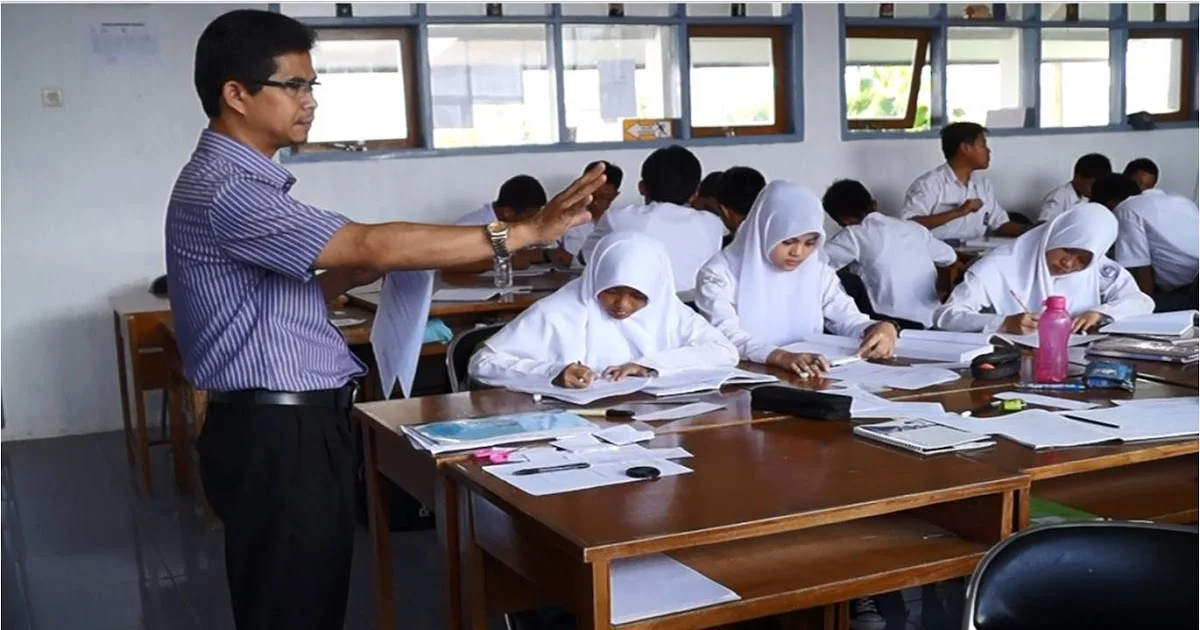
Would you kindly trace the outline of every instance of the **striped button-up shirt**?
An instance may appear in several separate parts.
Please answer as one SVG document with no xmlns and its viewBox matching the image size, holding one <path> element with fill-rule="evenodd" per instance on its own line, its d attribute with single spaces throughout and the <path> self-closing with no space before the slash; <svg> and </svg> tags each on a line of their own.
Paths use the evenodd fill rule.
<svg viewBox="0 0 1200 630">
<path fill-rule="evenodd" d="M 251 148 L 227 136 L 206 129 L 191 158 L 180 173 L 169 202 L 165 227 L 167 273 L 175 327 L 185 374 L 195 387 L 213 391 L 260 389 L 279 391 L 306 391 L 337 388 L 366 371 L 351 353 L 339 331 L 328 321 L 324 297 L 312 266 L 326 243 L 350 219 L 298 202 L 287 194 L 295 179 L 286 169 Z"/>
</svg>

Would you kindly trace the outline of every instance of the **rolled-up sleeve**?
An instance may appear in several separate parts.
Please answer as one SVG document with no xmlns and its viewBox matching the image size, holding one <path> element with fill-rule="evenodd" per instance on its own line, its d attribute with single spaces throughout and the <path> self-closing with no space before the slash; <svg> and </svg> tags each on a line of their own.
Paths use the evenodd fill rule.
<svg viewBox="0 0 1200 630">
<path fill-rule="evenodd" d="M 920 179 L 912 184 L 906 193 L 902 207 L 899 213 L 899 219 L 910 219 L 917 216 L 924 216 L 932 214 L 937 202 L 937 188 L 924 179 Z"/>
<path fill-rule="evenodd" d="M 221 249 L 233 259 L 270 270 L 299 281 L 306 281 L 312 277 L 317 257 L 335 233 L 351 220 L 343 215 L 304 204 L 294 199 L 283 190 L 260 180 L 248 177 L 230 179 L 215 196 L 209 216 L 212 231 Z"/>
</svg>

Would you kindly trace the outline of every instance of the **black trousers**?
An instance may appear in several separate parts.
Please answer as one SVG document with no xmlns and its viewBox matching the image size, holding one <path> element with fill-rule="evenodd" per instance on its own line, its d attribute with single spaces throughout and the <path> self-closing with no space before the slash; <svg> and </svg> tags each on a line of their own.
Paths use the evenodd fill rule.
<svg viewBox="0 0 1200 630">
<path fill-rule="evenodd" d="M 224 525 L 226 570 L 236 627 L 240 630 L 342 630 L 346 611 L 354 540 L 353 493 L 355 459 L 348 410 L 325 407 L 245 405 L 214 402 L 209 406 L 207 420 L 198 442 L 201 475 L 207 498 Z"/>
<path fill-rule="evenodd" d="M 1200 280 L 1171 291 L 1161 291 L 1151 296 L 1155 303 L 1155 312 L 1168 312 L 1193 309 L 1197 308 L 1200 301 Z"/>
</svg>

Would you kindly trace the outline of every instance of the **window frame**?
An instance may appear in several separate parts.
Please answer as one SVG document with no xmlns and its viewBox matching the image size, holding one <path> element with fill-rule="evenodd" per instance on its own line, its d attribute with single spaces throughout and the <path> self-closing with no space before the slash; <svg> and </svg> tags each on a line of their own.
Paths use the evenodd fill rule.
<svg viewBox="0 0 1200 630">
<path fill-rule="evenodd" d="M 917 44 L 910 67 L 912 71 L 909 93 L 906 103 L 905 117 L 901 119 L 880 119 L 860 118 L 850 119 L 847 112 L 843 116 L 848 129 L 853 130 L 910 130 L 915 123 L 923 72 L 929 52 L 929 48 L 933 33 L 931 29 L 913 28 L 888 28 L 864 26 L 843 28 L 842 48 L 841 53 L 842 60 L 841 67 L 843 87 L 840 96 L 844 111 L 846 106 L 845 70 L 847 66 L 845 59 L 849 39 L 885 39 L 914 40 Z"/>
<path fill-rule="evenodd" d="M 481 155 L 623 149 L 666 146 L 684 141 L 693 146 L 747 144 L 789 143 L 803 141 L 803 3 L 784 3 L 786 10 L 783 15 L 729 17 L 688 15 L 684 3 L 667 3 L 667 15 L 611 17 L 606 16 L 564 15 L 562 3 L 546 3 L 546 15 L 463 16 L 453 15 L 429 15 L 425 3 L 413 3 L 411 14 L 346 17 L 294 17 L 314 30 L 369 28 L 409 28 L 413 34 L 412 41 L 417 99 L 407 102 L 417 105 L 407 115 L 416 119 L 412 144 L 397 148 L 314 151 L 311 147 L 298 152 L 287 148 L 279 154 L 282 162 L 289 163 L 459 155 Z M 438 148 L 433 147 L 433 121 L 428 48 L 428 26 L 449 24 L 464 25 L 537 24 L 548 28 L 548 69 L 555 74 L 555 104 L 559 128 L 556 141 L 544 144 Z M 568 135 L 565 100 L 563 96 L 563 27 L 579 25 L 618 26 L 672 26 L 670 41 L 678 66 L 679 103 L 672 117 L 676 124 L 672 138 L 641 141 L 574 142 Z M 751 27 L 776 27 L 786 35 L 778 46 L 773 39 L 773 62 L 782 56 L 783 86 L 776 85 L 777 120 L 785 117 L 789 124 L 780 132 L 772 125 L 768 134 L 749 126 L 735 128 L 733 134 L 713 134 L 703 127 L 695 133 L 690 124 L 691 113 L 689 60 L 687 54 L 689 29 L 698 26 Z M 281 9 L 279 3 L 271 3 L 267 8 L 278 13 Z M 779 109 L 782 88 L 785 106 Z"/>
<path fill-rule="evenodd" d="M 417 60 L 414 42 L 416 34 L 412 27 L 350 27 L 346 28 L 315 28 L 319 42 L 325 34 L 337 33 L 330 41 L 376 40 L 398 41 L 400 46 L 404 88 L 405 116 L 408 133 L 405 138 L 378 139 L 358 142 L 351 141 L 310 142 L 292 146 L 290 152 L 295 155 L 300 155 L 327 152 L 356 153 L 409 149 L 419 146 L 426 134 L 423 128 L 418 105 Z"/>
<path fill-rule="evenodd" d="M 691 126 L 691 138 L 778 135 L 787 134 L 792 127 L 790 86 L 788 78 L 794 70 L 787 61 L 787 51 L 789 44 L 789 34 L 786 26 L 754 25 L 717 25 L 693 24 L 686 27 L 685 37 L 687 42 L 689 63 L 686 72 L 691 77 L 691 42 L 692 38 L 717 39 L 769 39 L 772 47 L 772 64 L 774 72 L 774 97 L 775 121 L 772 125 Z"/>
<path fill-rule="evenodd" d="M 1180 84 L 1179 108 L 1172 112 L 1150 114 L 1156 122 L 1187 121 L 1196 108 L 1193 98 L 1195 90 L 1191 83 L 1195 76 L 1195 49 L 1195 29 L 1190 30 L 1183 28 L 1144 28 L 1138 27 L 1129 29 L 1128 39 L 1166 39 L 1179 40 L 1181 45 Z M 1124 82 L 1122 82 L 1122 91 L 1126 94 Z M 1122 111 L 1122 115 L 1129 115 Z"/>
</svg>

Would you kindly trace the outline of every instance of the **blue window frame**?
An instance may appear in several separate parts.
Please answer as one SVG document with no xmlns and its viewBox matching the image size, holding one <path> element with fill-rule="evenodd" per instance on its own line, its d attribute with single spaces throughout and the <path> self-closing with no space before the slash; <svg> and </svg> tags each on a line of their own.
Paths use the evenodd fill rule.
<svg viewBox="0 0 1200 630">
<path fill-rule="evenodd" d="M 1087 132 L 1128 129 L 1127 114 L 1145 110 L 1162 126 L 1197 126 L 1197 4 L 925 4 L 839 4 L 842 130 L 844 139 L 929 136 L 944 124 L 965 119 L 988 125 L 996 135 Z"/>
<path fill-rule="evenodd" d="M 321 77 L 320 108 L 309 144 L 282 152 L 283 161 L 293 162 L 654 147 L 685 140 L 690 145 L 793 142 L 803 139 L 801 5 L 778 3 L 718 4 L 624 4 L 624 17 L 611 15 L 613 4 L 360 4 L 344 5 L 270 5 L 271 10 L 290 14 L 319 32 L 314 62 Z M 670 119 L 670 137 L 650 140 L 623 140 L 626 119 Z M 332 93 L 329 83 L 337 81 L 341 93 Z M 364 125 L 373 116 L 387 123 Z"/>
</svg>

